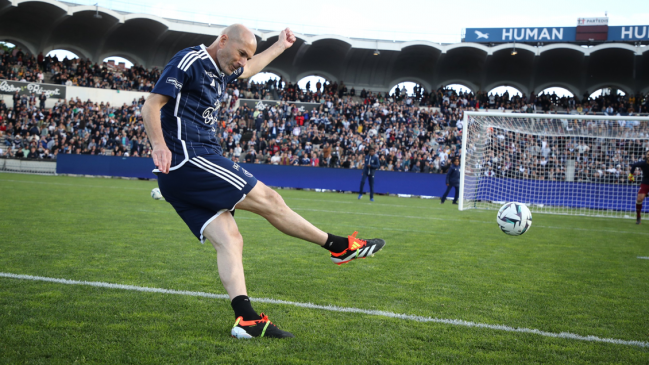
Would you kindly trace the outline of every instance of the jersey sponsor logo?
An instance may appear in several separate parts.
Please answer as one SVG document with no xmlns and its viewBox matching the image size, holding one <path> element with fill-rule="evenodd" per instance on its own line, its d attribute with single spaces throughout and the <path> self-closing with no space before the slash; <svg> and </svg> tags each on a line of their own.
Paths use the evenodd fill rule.
<svg viewBox="0 0 649 365">
<path fill-rule="evenodd" d="M 219 107 L 217 106 L 216 108 L 212 107 L 207 108 L 203 113 L 202 116 L 204 119 L 205 124 L 210 125 L 212 125 L 218 121 L 218 113 Z"/>
<path fill-rule="evenodd" d="M 213 78 L 218 78 L 220 77 L 211 72 L 206 70 L 205 72 L 206 74 L 207 75 Z"/>
<path fill-rule="evenodd" d="M 242 171 L 247 177 L 252 178 L 253 176 L 253 175 L 243 168 L 241 168 Z"/>
<path fill-rule="evenodd" d="M 238 171 L 239 171 L 240 166 L 238 164 L 234 163 L 233 166 L 234 169 Z"/>
<path fill-rule="evenodd" d="M 168 77 L 166 81 L 167 83 L 172 84 L 175 88 L 180 89 L 182 88 L 183 84 L 179 82 L 178 81 L 176 78 Z"/>
</svg>

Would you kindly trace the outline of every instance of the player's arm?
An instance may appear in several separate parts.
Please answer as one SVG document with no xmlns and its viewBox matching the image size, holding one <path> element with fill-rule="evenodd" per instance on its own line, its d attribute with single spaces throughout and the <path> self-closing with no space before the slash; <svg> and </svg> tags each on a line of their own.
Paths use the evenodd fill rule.
<svg viewBox="0 0 649 365">
<path fill-rule="evenodd" d="M 168 174 L 171 163 L 171 153 L 167 146 L 162 131 L 160 113 L 161 108 L 172 98 L 170 96 L 153 93 L 151 93 L 145 102 L 142 108 L 142 114 L 146 132 L 153 148 L 152 155 L 154 163 L 160 172 Z"/>
<path fill-rule="evenodd" d="M 289 28 L 287 28 L 280 32 L 277 42 L 264 51 L 252 57 L 246 64 L 243 72 L 239 78 L 248 78 L 253 76 L 262 70 L 271 62 L 286 50 L 286 49 L 291 47 L 296 40 L 296 38 L 293 33 Z"/>
</svg>

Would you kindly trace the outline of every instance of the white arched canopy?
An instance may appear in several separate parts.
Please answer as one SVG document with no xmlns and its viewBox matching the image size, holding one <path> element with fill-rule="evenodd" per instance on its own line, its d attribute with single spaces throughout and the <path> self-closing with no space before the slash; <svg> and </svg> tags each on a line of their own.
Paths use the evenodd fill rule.
<svg viewBox="0 0 649 365">
<path fill-rule="evenodd" d="M 297 83 L 299 88 L 306 91 L 310 91 L 315 92 L 317 83 L 319 82 L 323 85 L 320 89 L 321 92 L 323 88 L 325 83 L 330 81 L 323 77 L 318 75 L 310 75 L 308 76 L 302 77 Z M 309 84 L 309 90 L 307 90 L 307 84 Z"/>
<path fill-rule="evenodd" d="M 555 94 L 559 97 L 566 97 L 570 98 L 575 96 L 575 94 L 569 90 L 565 88 L 561 87 L 549 87 L 542 90 L 538 93 L 539 95 L 544 94 L 548 94 L 550 95 Z"/>
<path fill-rule="evenodd" d="M 506 85 L 500 85 L 502 86 L 497 86 L 488 91 L 488 95 L 493 94 L 502 96 L 506 92 L 508 93 L 510 97 L 517 96 L 515 95 L 522 96 L 523 92 L 517 88 L 512 86 Z"/>
</svg>

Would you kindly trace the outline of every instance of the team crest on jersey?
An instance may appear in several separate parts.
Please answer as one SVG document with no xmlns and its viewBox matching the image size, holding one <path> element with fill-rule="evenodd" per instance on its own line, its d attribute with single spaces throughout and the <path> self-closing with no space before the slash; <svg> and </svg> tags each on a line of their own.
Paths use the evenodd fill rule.
<svg viewBox="0 0 649 365">
<path fill-rule="evenodd" d="M 172 84 L 175 88 L 180 89 L 182 88 L 183 84 L 179 82 L 178 81 L 177 79 L 170 77 L 168 77 L 166 81 L 167 83 Z"/>
<path fill-rule="evenodd" d="M 202 115 L 204 119 L 205 124 L 210 125 L 212 125 L 218 121 L 218 113 L 219 107 L 217 106 L 216 108 L 210 107 L 205 110 Z"/>
</svg>

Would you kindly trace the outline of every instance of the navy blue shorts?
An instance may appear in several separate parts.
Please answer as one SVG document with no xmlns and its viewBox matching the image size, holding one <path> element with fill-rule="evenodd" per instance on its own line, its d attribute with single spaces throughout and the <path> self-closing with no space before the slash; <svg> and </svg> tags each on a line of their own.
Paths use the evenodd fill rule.
<svg viewBox="0 0 649 365">
<path fill-rule="evenodd" d="M 234 211 L 236 204 L 243 200 L 256 184 L 257 180 L 253 175 L 229 159 L 219 155 L 214 154 L 194 157 L 190 159 L 181 167 L 171 171 L 167 174 L 158 173 L 158 182 L 160 190 L 165 200 L 171 204 L 196 237 L 204 244 L 205 239 L 203 232 L 207 225 L 222 213 L 226 211 Z"/>
</svg>

